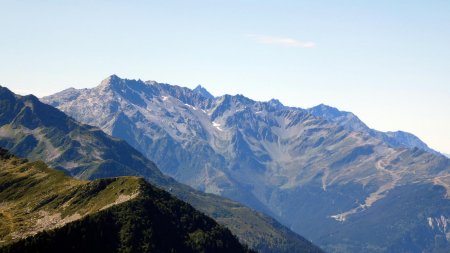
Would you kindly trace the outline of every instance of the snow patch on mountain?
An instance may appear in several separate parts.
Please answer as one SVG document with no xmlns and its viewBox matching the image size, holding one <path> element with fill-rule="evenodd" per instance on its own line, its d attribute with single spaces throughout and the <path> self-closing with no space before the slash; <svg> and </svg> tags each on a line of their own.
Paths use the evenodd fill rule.
<svg viewBox="0 0 450 253">
<path fill-rule="evenodd" d="M 427 221 L 428 225 L 431 229 L 441 233 L 444 234 L 447 241 L 450 241 L 450 218 L 443 215 L 438 216 L 440 217 L 427 217 Z"/>
<path fill-rule="evenodd" d="M 212 122 L 213 126 L 216 128 L 220 131 L 225 131 L 221 128 L 221 124 L 220 124 L 216 122 Z"/>
</svg>

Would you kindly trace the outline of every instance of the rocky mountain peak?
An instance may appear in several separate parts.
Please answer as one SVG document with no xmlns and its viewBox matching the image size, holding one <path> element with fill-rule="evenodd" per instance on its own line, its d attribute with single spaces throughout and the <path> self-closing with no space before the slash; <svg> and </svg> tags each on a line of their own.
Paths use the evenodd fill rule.
<svg viewBox="0 0 450 253">
<path fill-rule="evenodd" d="M 127 89 L 135 89 L 138 87 L 146 85 L 142 80 L 128 79 L 124 79 L 114 74 L 102 80 L 98 87 L 103 88 L 108 88 L 115 91 Z"/>
<path fill-rule="evenodd" d="M 113 74 L 109 76 L 108 77 L 101 81 L 100 86 L 109 86 L 122 80 L 121 78 L 114 74 Z"/>
<path fill-rule="evenodd" d="M 209 99 L 214 99 L 214 96 L 203 87 L 204 86 L 199 85 L 194 89 L 193 90 L 193 91 Z"/>
<path fill-rule="evenodd" d="M 342 116 L 346 113 L 344 112 L 342 112 L 336 108 L 331 106 L 326 105 L 322 103 L 314 107 L 308 109 L 308 111 L 312 114 L 317 116 L 321 116 L 327 118 L 333 118 Z"/>
<path fill-rule="evenodd" d="M 7 88 L 0 85 L 0 96 L 3 97 L 14 97 L 14 94 Z"/>
<path fill-rule="evenodd" d="M 386 135 L 390 138 L 394 140 L 399 143 L 399 145 L 416 147 L 422 150 L 433 151 L 435 151 L 429 148 L 427 144 L 422 141 L 416 136 L 413 134 L 407 132 L 401 131 L 397 131 L 393 132 L 386 132 Z"/>
<path fill-rule="evenodd" d="M 154 85 L 158 84 L 158 82 L 154 80 L 148 80 L 144 82 L 149 85 Z"/>
<path fill-rule="evenodd" d="M 272 99 L 268 101 L 268 104 L 272 107 L 277 108 L 275 109 L 280 109 L 284 107 L 284 105 L 277 99 Z"/>
</svg>

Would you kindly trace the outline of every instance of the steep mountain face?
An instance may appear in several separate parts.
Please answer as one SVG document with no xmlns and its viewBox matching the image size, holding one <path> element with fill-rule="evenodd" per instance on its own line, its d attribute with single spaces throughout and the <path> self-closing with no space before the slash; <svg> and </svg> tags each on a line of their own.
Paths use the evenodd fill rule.
<svg viewBox="0 0 450 253">
<path fill-rule="evenodd" d="M 371 129 L 358 118 L 357 116 L 350 112 L 340 111 L 335 108 L 323 104 L 307 109 L 307 111 L 313 115 L 336 123 L 350 130 L 363 132 L 368 134 L 373 137 L 383 141 L 392 147 L 396 148 L 400 147 L 409 148 L 416 148 L 433 153 L 439 155 L 440 153 L 428 147 L 427 144 L 422 141 L 416 136 L 410 133 L 405 132 L 401 131 L 391 132 L 383 132 Z"/>
<path fill-rule="evenodd" d="M 210 99 L 214 99 L 214 96 L 210 93 L 203 87 L 200 85 L 197 86 L 197 87 L 193 89 L 193 91 L 201 95 L 206 98 Z"/>
<path fill-rule="evenodd" d="M 246 247 L 242 246 L 229 230 L 219 225 L 212 219 L 197 211 L 189 205 L 173 197 L 168 193 L 153 187 L 142 179 L 134 177 L 113 178 L 90 181 L 82 181 L 71 178 L 58 171 L 49 168 L 42 162 L 31 162 L 11 156 L 6 150 L 0 148 L 0 180 L 1 184 L 0 199 L 0 248 L 0 252 L 161 252 L 251 252 Z"/>
<path fill-rule="evenodd" d="M 447 198 L 450 193 L 450 161 L 443 156 L 435 154 L 410 135 L 401 133 L 383 133 L 371 130 L 352 114 L 340 112 L 324 106 L 307 110 L 283 106 L 279 101 L 257 102 L 240 95 L 234 96 L 226 95 L 214 98 L 186 88 L 158 83 L 121 79 L 115 75 L 103 80 L 100 86 L 90 89 L 78 90 L 70 89 L 42 99 L 46 103 L 53 105 L 82 122 L 98 126 L 106 132 L 125 140 L 152 160 L 166 173 L 198 189 L 234 199 L 273 216 L 292 229 L 333 252 L 415 252 L 430 251 L 440 248 L 450 249 L 450 244 L 445 232 L 428 225 L 429 218 L 447 217 L 446 208 L 450 203 Z M 415 202 L 417 195 L 410 189 L 421 189 L 422 198 L 427 200 L 427 204 Z M 414 202 L 416 207 L 402 213 L 398 212 L 398 206 L 408 206 Z M 376 226 L 376 234 L 369 233 L 371 225 Z M 413 240 L 415 248 L 410 249 L 406 245 Z M 387 216 L 379 216 L 380 211 Z"/>
<path fill-rule="evenodd" d="M 187 202 L 229 228 L 244 243 L 261 252 L 322 252 L 318 248 L 269 217 L 261 214 L 233 201 L 214 195 L 201 193 L 162 174 L 154 164 L 124 141 L 113 138 L 97 128 L 79 123 L 53 107 L 42 103 L 33 96 L 17 96 L 5 88 L 0 87 L 0 146 L 9 148 L 12 153 L 21 155 L 31 160 L 42 160 L 72 176 L 83 179 L 93 179 L 117 176 L 141 176 L 151 183 L 168 191 L 177 197 Z M 73 89 L 67 93 L 74 93 Z M 181 92 L 176 95 L 183 96 Z M 161 144 L 161 149 L 166 148 Z"/>
<path fill-rule="evenodd" d="M 131 147 L 124 141 L 112 138 L 97 128 L 79 123 L 53 107 L 43 104 L 35 96 L 27 96 L 23 97 L 17 96 L 5 88 L 0 87 L 0 146 L 8 149 L 14 154 L 34 160 L 44 160 L 53 167 L 63 169 L 73 176 L 84 179 L 98 178 L 104 176 L 138 175 L 158 179 L 164 178 L 163 174 L 158 170 L 154 164 L 147 159 L 141 157 L 138 151 Z M 107 167 L 107 175 L 103 174 Z M 111 145 L 115 149 L 110 149 Z"/>
</svg>

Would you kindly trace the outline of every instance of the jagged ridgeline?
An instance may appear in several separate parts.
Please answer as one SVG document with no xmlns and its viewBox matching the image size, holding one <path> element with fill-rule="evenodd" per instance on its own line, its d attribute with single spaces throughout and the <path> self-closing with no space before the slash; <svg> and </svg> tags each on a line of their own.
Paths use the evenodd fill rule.
<svg viewBox="0 0 450 253">
<path fill-rule="evenodd" d="M 215 97 L 202 87 L 194 89 L 150 81 L 123 79 L 112 74 L 96 87 L 88 89 L 69 89 L 41 99 L 54 106 L 81 122 L 99 127 L 104 131 L 127 142 L 157 164 L 162 171 L 179 181 L 200 190 L 230 198 L 270 215 L 297 233 L 306 237 L 330 252 L 429 252 L 443 248 L 450 253 L 450 160 L 431 149 L 416 136 L 403 132 L 382 132 L 371 129 L 354 114 L 323 105 L 307 109 L 285 106 L 279 100 L 255 101 L 242 95 L 224 95 Z"/>
<path fill-rule="evenodd" d="M 254 252 L 240 244 L 237 238 L 226 228 L 218 224 L 212 219 L 199 212 L 188 204 L 176 199 L 168 193 L 152 186 L 141 178 L 135 177 L 112 178 L 89 181 L 76 180 L 48 167 L 42 162 L 32 162 L 14 157 L 5 150 L 0 148 L 0 228 L 0 252 L 117 252 Z"/>
<path fill-rule="evenodd" d="M 189 203 L 197 209 L 211 217 L 228 228 L 244 243 L 252 248 L 262 252 L 323 252 L 307 240 L 281 225 L 275 220 L 235 202 L 215 195 L 202 193 L 182 184 L 162 174 L 154 164 L 124 141 L 111 137 L 97 128 L 79 123 L 53 107 L 42 103 L 35 96 L 19 96 L 0 86 L 0 146 L 7 148 L 12 153 L 30 159 L 31 161 L 42 160 L 51 166 L 75 177 L 83 179 L 94 179 L 106 177 L 129 176 L 142 176 L 149 182 L 168 191 L 180 199 Z"/>
</svg>

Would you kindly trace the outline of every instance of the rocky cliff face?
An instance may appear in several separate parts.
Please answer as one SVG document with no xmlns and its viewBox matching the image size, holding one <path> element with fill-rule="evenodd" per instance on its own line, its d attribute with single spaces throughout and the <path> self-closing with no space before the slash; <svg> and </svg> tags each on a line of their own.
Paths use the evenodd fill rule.
<svg viewBox="0 0 450 253">
<path fill-rule="evenodd" d="M 427 144 L 422 141 L 416 136 L 412 134 L 403 131 L 387 132 L 383 132 L 371 129 L 355 115 L 350 112 L 341 111 L 336 108 L 322 104 L 317 106 L 307 109 L 308 112 L 314 115 L 336 123 L 350 130 L 363 132 L 368 134 L 373 137 L 381 140 L 392 147 L 397 148 L 401 147 L 406 148 L 416 148 L 439 155 L 440 153 L 428 147 Z"/>
<path fill-rule="evenodd" d="M 154 163 L 124 141 L 110 136 L 98 128 L 80 123 L 54 107 L 41 103 L 35 96 L 20 96 L 16 95 L 4 87 L 0 87 L 0 147 L 7 147 L 13 154 L 18 154 L 31 160 L 42 160 L 74 177 L 85 179 L 95 179 L 119 176 L 141 176 L 151 183 L 168 191 L 177 197 L 189 203 L 202 212 L 210 216 L 220 223 L 226 226 L 243 242 L 261 252 L 322 252 L 318 247 L 283 226 L 273 219 L 228 199 L 215 195 L 202 193 L 180 183 L 161 173 Z M 119 132 L 133 134 L 132 125 L 124 124 Z M 65 92 L 69 97 L 76 98 L 77 92 L 71 89 Z M 126 88 L 116 84 L 119 90 L 123 88 L 125 93 L 129 93 Z M 126 119 L 126 115 L 122 114 L 119 118 Z M 97 99 L 91 98 L 97 103 Z"/>
<path fill-rule="evenodd" d="M 419 140 L 407 133 L 383 133 L 370 129 L 355 116 L 323 105 L 307 110 L 283 106 L 279 101 L 257 102 L 241 95 L 213 97 L 196 90 L 154 82 L 147 82 L 123 79 L 112 75 L 94 89 L 76 90 L 70 89 L 42 99 L 46 103 L 55 106 L 82 122 L 95 125 L 114 136 L 124 139 L 151 159 L 166 173 L 185 183 L 204 191 L 229 197 L 273 216 L 294 230 L 334 252 L 386 252 L 413 235 L 421 234 L 426 228 L 414 225 L 428 220 L 425 211 L 438 212 L 450 204 L 446 197 L 450 192 L 450 160 L 435 153 Z M 414 200 L 415 195 L 406 191 L 410 187 L 423 190 L 435 202 L 428 203 L 430 210 L 418 203 L 418 209 L 402 214 L 395 211 L 394 200 L 400 196 L 405 205 Z M 417 246 L 412 252 L 421 249 L 431 249 L 435 246 L 431 241 L 432 234 L 427 234 L 426 238 L 418 239 Z M 377 225 L 378 234 L 360 238 L 371 225 Z M 394 222 L 409 223 L 415 226 L 401 226 L 393 231 L 389 230 Z M 374 210 L 385 212 L 388 216 L 381 220 Z M 413 220 L 419 213 L 425 215 L 422 221 Z"/>
</svg>

